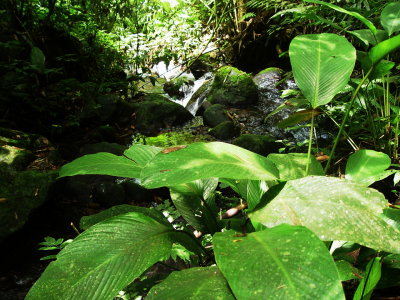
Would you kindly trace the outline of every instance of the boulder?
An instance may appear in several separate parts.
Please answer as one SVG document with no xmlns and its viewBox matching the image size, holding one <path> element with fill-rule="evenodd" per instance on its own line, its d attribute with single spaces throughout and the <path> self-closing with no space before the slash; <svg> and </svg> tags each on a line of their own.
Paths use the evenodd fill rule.
<svg viewBox="0 0 400 300">
<path fill-rule="evenodd" d="M 227 113 L 226 107 L 224 105 L 220 104 L 214 104 L 204 111 L 203 116 L 204 124 L 211 127 L 214 127 L 218 125 L 223 122 L 230 121 L 231 121 Z"/>
<path fill-rule="evenodd" d="M 235 124 L 231 121 L 225 121 L 210 130 L 209 134 L 214 137 L 220 140 L 228 140 L 240 134 L 240 129 L 234 125 Z"/>
<path fill-rule="evenodd" d="M 283 145 L 282 143 L 278 142 L 273 138 L 269 136 L 265 135 L 244 134 L 232 141 L 233 144 L 241 147 L 264 156 L 266 156 L 271 153 L 277 153 L 278 151 Z"/>
<path fill-rule="evenodd" d="M 241 107 L 255 104 L 258 100 L 258 91 L 256 86 L 250 75 L 235 68 L 230 66 L 225 66 L 218 70 L 214 78 L 209 95 L 208 94 L 207 100 L 213 104 L 222 104 L 234 107 Z"/>
<path fill-rule="evenodd" d="M 179 104 L 175 103 L 160 95 L 149 95 L 144 97 L 144 101 L 134 104 L 135 108 L 135 127 L 142 133 L 148 135 L 154 135 L 161 129 L 181 125 L 193 118 L 192 114 Z"/>
</svg>

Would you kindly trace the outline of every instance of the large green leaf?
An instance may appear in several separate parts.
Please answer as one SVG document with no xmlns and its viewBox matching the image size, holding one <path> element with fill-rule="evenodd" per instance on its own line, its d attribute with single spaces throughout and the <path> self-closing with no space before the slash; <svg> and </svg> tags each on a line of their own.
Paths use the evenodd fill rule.
<svg viewBox="0 0 400 300">
<path fill-rule="evenodd" d="M 153 300 L 157 299 L 164 300 L 207 300 L 211 299 L 226 300 L 235 300 L 235 299 L 224 277 L 216 266 L 210 266 L 212 267 L 194 268 L 171 273 L 166 280 L 152 288 L 146 298 L 146 300 Z"/>
<path fill-rule="evenodd" d="M 278 299 L 345 299 L 338 272 L 326 246 L 311 231 L 304 227 L 283 224 L 274 228 L 248 234 L 247 236 L 240 236 L 231 231 L 216 234 L 213 239 L 217 265 L 227 280 L 236 298 L 250 300 L 269 299 L 273 300 Z"/>
<path fill-rule="evenodd" d="M 380 20 L 383 27 L 388 33 L 390 37 L 394 32 L 400 31 L 400 2 L 391 2 L 393 3 L 388 3 L 382 11 Z"/>
<path fill-rule="evenodd" d="M 279 171 L 280 179 L 285 181 L 290 180 L 301 178 L 306 176 L 306 167 L 308 159 L 308 155 L 304 153 L 300 153 L 278 154 L 272 153 L 267 156 L 267 159 L 273 162 Z M 309 175 L 324 175 L 324 173 L 321 165 L 313 155 L 310 160 L 309 171 L 308 170 Z"/>
<path fill-rule="evenodd" d="M 67 300 L 110 300 L 121 290 L 156 262 L 167 258 L 170 254 L 173 240 L 184 234 L 174 231 L 172 225 L 167 226 L 145 215 L 135 212 L 131 212 L 108 219 L 91 227 L 80 235 L 70 244 L 57 255 L 57 260 L 51 263 L 29 292 L 26 299 Z"/>
<path fill-rule="evenodd" d="M 218 212 L 215 206 L 214 199 L 214 192 L 218 184 L 218 178 L 210 178 L 208 179 L 198 180 L 176 186 L 170 187 L 171 198 L 176 208 L 187 222 L 197 230 L 204 233 L 213 233 L 219 229 L 217 222 L 217 214 Z"/>
<path fill-rule="evenodd" d="M 314 34 L 298 36 L 292 40 L 289 49 L 289 54 L 295 80 L 299 88 L 308 100 L 312 108 L 315 108 L 331 101 L 334 96 L 343 89 L 349 80 L 350 76 L 355 64 L 356 56 L 356 49 L 343 37 L 333 34 L 323 33 L 325 34 Z"/>
<path fill-rule="evenodd" d="M 359 150 L 350 156 L 347 162 L 345 172 L 346 179 L 354 181 L 367 186 L 392 174 L 393 174 L 394 170 L 385 170 L 391 165 L 391 160 L 389 156 L 384 153 L 365 149 L 361 149 L 363 150 Z"/>
<path fill-rule="evenodd" d="M 175 151 L 163 151 L 155 156 L 153 160 L 144 168 L 141 176 L 143 181 L 142 182 L 147 188 L 154 188 L 164 186 L 172 186 L 200 179 L 215 177 L 221 177 L 238 179 L 249 179 L 272 180 L 278 178 L 278 171 L 272 162 L 262 156 L 234 145 L 220 142 L 214 142 L 210 143 L 194 143 L 184 148 L 179 148 Z"/>
<path fill-rule="evenodd" d="M 283 223 L 306 226 L 318 235 L 322 240 L 329 241 L 338 240 L 355 242 L 373 249 L 396 253 L 400 253 L 400 232 L 395 228 L 387 223 L 381 215 L 383 211 L 387 206 L 387 202 L 382 194 L 373 189 L 342 179 L 318 176 L 311 176 L 300 179 L 288 181 L 278 195 L 264 207 L 250 214 L 250 218 L 268 227 Z"/>
<path fill-rule="evenodd" d="M 324 5 L 339 12 L 347 14 L 356 18 L 366 25 L 373 34 L 376 34 L 377 30 L 373 23 L 357 12 L 349 11 L 343 8 L 328 2 L 321 1 L 317 0 L 304 0 L 305 2 L 309 2 Z"/>
<path fill-rule="evenodd" d="M 109 153 L 104 153 L 104 152 L 93 154 L 83 156 L 63 166 L 60 171 L 60 177 L 92 174 L 107 175 L 132 178 L 139 178 L 142 168 L 162 149 L 155 147 L 137 144 L 135 144 L 124 152 L 124 156 L 119 156 Z"/>
</svg>

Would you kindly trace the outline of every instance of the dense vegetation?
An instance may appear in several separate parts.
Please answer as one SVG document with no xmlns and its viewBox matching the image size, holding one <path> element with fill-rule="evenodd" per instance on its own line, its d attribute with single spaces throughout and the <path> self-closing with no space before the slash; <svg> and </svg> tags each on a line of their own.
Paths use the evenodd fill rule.
<svg viewBox="0 0 400 300">
<path fill-rule="evenodd" d="M 0 4 L 1 26 L 0 32 L 0 119 L 0 242 L 6 253 L 15 233 L 32 225 L 28 220 L 36 209 L 41 219 L 45 218 L 46 197 L 67 207 L 79 202 L 79 227 L 72 224 L 74 235 L 55 232 L 51 238 L 44 230 L 40 250 L 50 252 L 43 260 L 51 260 L 24 299 L 285 299 L 389 299 L 399 296 L 400 276 L 399 135 L 398 50 L 400 43 L 400 2 L 348 0 L 329 3 L 317 0 L 291 1 L 109 0 L 105 1 L 75 0 L 30 1 L 8 0 Z M 261 122 L 283 134 L 303 129 L 309 137 L 302 140 L 278 136 L 248 134 L 242 115 L 256 106 L 266 89 L 256 81 L 268 73 L 280 78 L 270 89 L 283 89 L 280 103 L 261 116 Z M 196 104 L 192 97 L 186 109 L 175 103 L 196 80 L 208 72 L 214 73 L 195 94 L 207 104 L 197 105 L 205 124 L 185 123 L 194 117 L 187 111 Z M 179 65 L 181 75 L 189 69 L 194 77 L 179 76 L 167 81 L 152 68 L 161 63 Z M 297 88 L 281 88 L 293 77 Z M 57 212 L 71 222 L 66 210 Z M 135 200 L 125 201 L 123 195 L 130 195 Z M 283 112 L 289 112 L 280 120 L 275 119 Z M 91 210 L 82 212 L 85 203 Z"/>
</svg>

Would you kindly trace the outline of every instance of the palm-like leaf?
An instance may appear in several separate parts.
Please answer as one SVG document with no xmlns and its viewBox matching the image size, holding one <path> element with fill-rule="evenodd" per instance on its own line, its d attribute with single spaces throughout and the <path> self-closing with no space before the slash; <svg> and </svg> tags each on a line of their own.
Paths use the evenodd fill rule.
<svg viewBox="0 0 400 300">
<path fill-rule="evenodd" d="M 314 108 L 330 102 L 335 95 L 342 90 L 349 80 L 356 60 L 356 52 L 354 47 L 343 37 L 333 34 L 323 33 L 325 34 L 314 34 L 299 36 L 293 39 L 290 45 L 289 52 L 295 80 L 302 93 L 308 100 L 312 108 Z"/>
</svg>

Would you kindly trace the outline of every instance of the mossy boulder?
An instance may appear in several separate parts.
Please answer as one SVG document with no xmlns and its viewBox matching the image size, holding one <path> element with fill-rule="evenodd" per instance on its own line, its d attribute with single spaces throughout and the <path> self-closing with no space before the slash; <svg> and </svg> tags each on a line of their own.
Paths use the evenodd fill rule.
<svg viewBox="0 0 400 300">
<path fill-rule="evenodd" d="M 204 124 L 210 126 L 210 127 L 214 127 L 218 125 L 223 122 L 230 121 L 231 121 L 227 113 L 227 110 L 225 106 L 221 104 L 214 104 L 204 111 L 203 116 Z"/>
<path fill-rule="evenodd" d="M 241 147 L 251 151 L 265 156 L 271 153 L 277 153 L 278 151 L 283 145 L 282 143 L 278 142 L 273 138 L 269 136 L 265 135 L 243 134 L 237 138 L 232 142 L 233 144 Z"/>
<path fill-rule="evenodd" d="M 255 104 L 258 100 L 258 92 L 257 87 L 249 74 L 230 66 L 226 66 L 219 69 L 215 75 L 210 92 L 207 98 L 207 100 L 213 104 L 222 104 L 234 107 L 241 107 Z"/>
<path fill-rule="evenodd" d="M 163 87 L 163 90 L 171 97 L 175 97 L 180 98 L 184 96 L 185 92 L 185 90 L 188 90 L 190 86 L 194 86 L 194 81 L 190 78 L 186 76 L 181 76 L 166 82 Z"/>
<path fill-rule="evenodd" d="M 240 130 L 237 126 L 236 127 L 232 121 L 225 121 L 213 128 L 209 131 L 209 134 L 217 139 L 222 140 L 228 140 L 240 134 Z"/>
<path fill-rule="evenodd" d="M 50 186 L 55 180 L 57 176 L 57 172 L 53 171 L 49 172 L 27 171 L 16 172 L 2 163 L 0 166 L 0 241 L 21 228 L 28 220 L 29 216 L 32 211 L 40 206 L 46 201 L 48 191 Z"/>
<path fill-rule="evenodd" d="M 193 118 L 192 114 L 179 104 L 175 103 L 160 95 L 153 95 L 151 96 L 146 96 L 142 102 L 135 104 L 135 127 L 142 133 L 149 135 L 153 135 L 163 128 L 172 128 L 170 127 L 181 125 Z"/>
</svg>

